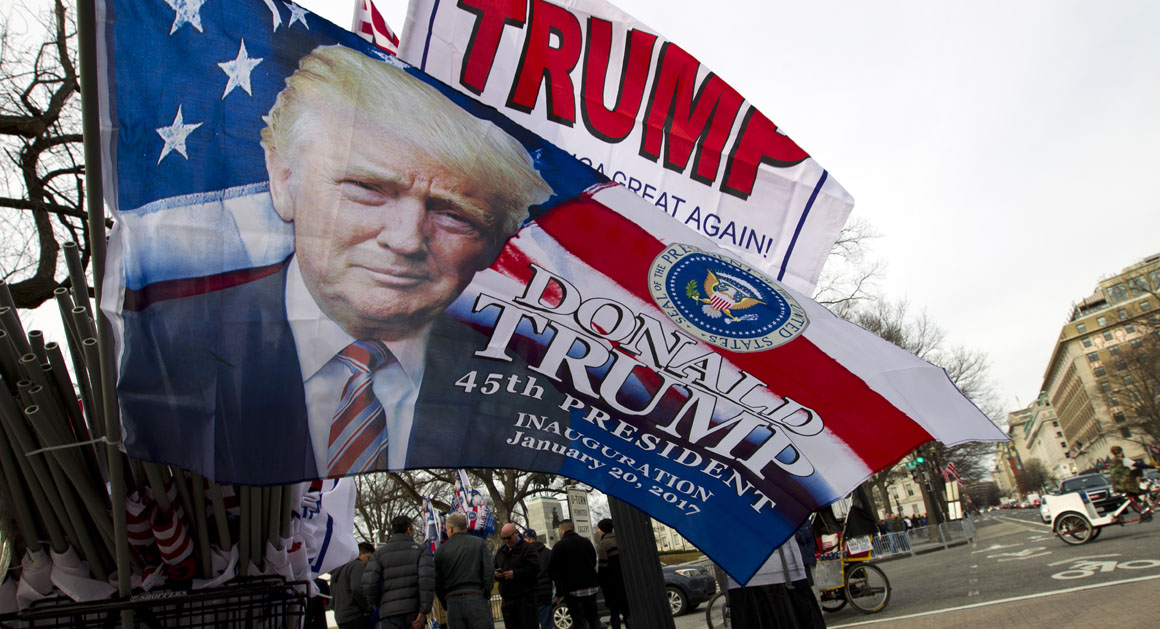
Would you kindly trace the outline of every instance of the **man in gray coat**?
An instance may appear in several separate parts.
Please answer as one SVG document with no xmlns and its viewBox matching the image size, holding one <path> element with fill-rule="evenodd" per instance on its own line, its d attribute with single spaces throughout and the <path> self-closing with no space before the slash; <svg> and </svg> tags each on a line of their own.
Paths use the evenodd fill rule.
<svg viewBox="0 0 1160 629">
<path fill-rule="evenodd" d="M 483 540 L 466 533 L 467 521 L 464 514 L 456 512 L 449 515 L 446 522 L 449 538 L 435 552 L 436 576 L 436 591 L 448 614 L 448 629 L 491 629 L 494 625 L 489 601 L 495 579 L 492 567 L 492 559 Z"/>
<path fill-rule="evenodd" d="M 391 523 L 392 534 L 387 543 L 376 550 L 369 559 L 363 574 L 363 592 L 368 601 L 378 602 L 380 625 L 384 629 L 420 629 L 431 610 L 434 598 L 435 574 L 434 560 L 426 545 L 415 541 L 410 516 L 397 516 Z"/>
</svg>

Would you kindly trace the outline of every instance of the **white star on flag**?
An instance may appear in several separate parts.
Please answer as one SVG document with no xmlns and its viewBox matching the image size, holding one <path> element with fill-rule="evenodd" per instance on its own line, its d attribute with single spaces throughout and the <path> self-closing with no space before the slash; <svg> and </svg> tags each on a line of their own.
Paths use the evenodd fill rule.
<svg viewBox="0 0 1160 629">
<path fill-rule="evenodd" d="M 200 9 L 206 0 L 164 0 L 175 12 L 175 18 L 171 28 L 170 35 L 174 34 L 182 25 L 188 23 L 199 32 L 203 32 L 200 17 Z"/>
<path fill-rule="evenodd" d="M 265 4 L 272 14 L 272 20 L 273 26 L 272 31 L 276 31 L 282 22 L 279 12 L 273 0 L 264 0 Z"/>
<path fill-rule="evenodd" d="M 307 10 L 290 1 L 289 3 L 284 3 L 291 12 L 291 14 L 287 24 L 288 29 L 296 21 L 300 21 L 307 30 L 309 30 L 309 26 L 306 20 Z"/>
<path fill-rule="evenodd" d="M 223 99 L 236 87 L 240 87 L 248 94 L 252 96 L 251 87 L 251 72 L 263 59 L 249 57 L 242 39 L 238 55 L 234 60 L 217 64 L 229 77 L 222 98 Z"/>
<path fill-rule="evenodd" d="M 186 146 L 186 138 L 191 132 L 202 125 L 202 123 L 190 124 L 184 124 L 181 106 L 179 106 L 174 122 L 169 126 L 155 129 L 164 141 L 164 145 L 158 159 L 158 165 L 171 151 L 176 151 L 187 159 Z"/>
</svg>

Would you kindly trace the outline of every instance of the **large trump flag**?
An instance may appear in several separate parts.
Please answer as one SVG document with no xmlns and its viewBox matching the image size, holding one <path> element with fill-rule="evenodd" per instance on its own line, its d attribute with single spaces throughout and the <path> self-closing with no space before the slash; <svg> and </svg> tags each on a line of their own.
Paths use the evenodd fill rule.
<svg viewBox="0 0 1160 629">
<path fill-rule="evenodd" d="M 509 467 L 570 476 L 629 502 L 679 531 L 744 582 L 810 512 L 835 500 L 921 443 L 1005 438 L 951 383 L 945 373 L 830 313 L 804 295 L 666 215 L 640 196 L 502 115 L 293 4 L 259 1 L 222 3 L 105 1 L 98 3 L 105 200 L 115 216 L 102 309 L 115 324 L 124 446 L 132 457 L 179 466 L 225 483 L 268 485 L 387 469 Z"/>
</svg>

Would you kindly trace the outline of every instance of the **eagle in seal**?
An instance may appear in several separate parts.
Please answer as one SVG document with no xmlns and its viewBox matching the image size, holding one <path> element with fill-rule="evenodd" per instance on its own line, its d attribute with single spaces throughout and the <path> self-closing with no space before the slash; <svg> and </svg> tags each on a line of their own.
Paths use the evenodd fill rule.
<svg viewBox="0 0 1160 629">
<path fill-rule="evenodd" d="M 710 269 L 702 286 L 707 296 L 703 299 L 699 296 L 689 295 L 701 303 L 707 304 L 704 308 L 707 315 L 719 317 L 722 312 L 734 321 L 739 321 L 738 317 L 733 314 L 731 310 L 744 310 L 765 302 L 749 297 L 743 297 L 739 300 L 734 297 L 737 291 L 732 287 L 721 283 Z"/>
</svg>

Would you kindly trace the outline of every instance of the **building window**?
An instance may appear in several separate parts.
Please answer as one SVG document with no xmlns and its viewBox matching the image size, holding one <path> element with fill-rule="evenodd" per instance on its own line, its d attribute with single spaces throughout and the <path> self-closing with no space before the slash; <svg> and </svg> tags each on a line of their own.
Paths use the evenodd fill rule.
<svg viewBox="0 0 1160 629">
<path fill-rule="evenodd" d="M 1107 320 L 1105 316 L 1101 316 L 1097 318 L 1097 325 L 1101 327 L 1106 326 L 1107 324 Z"/>
<path fill-rule="evenodd" d="M 1152 304 L 1148 301 L 1142 301 L 1140 304 L 1140 311 L 1145 312 L 1152 310 Z"/>
<path fill-rule="evenodd" d="M 1053 421 L 1052 424 L 1054 427 L 1058 427 L 1059 425 L 1058 421 Z"/>
<path fill-rule="evenodd" d="M 1129 386 L 1131 386 L 1133 382 L 1131 375 L 1124 375 L 1122 378 L 1124 385 Z"/>
<path fill-rule="evenodd" d="M 1124 329 L 1127 334 L 1133 334 L 1136 332 L 1135 328 L 1133 324 L 1128 324 L 1124 326 Z"/>
<path fill-rule="evenodd" d="M 1147 294 L 1149 291 L 1148 285 L 1146 279 L 1142 276 L 1138 276 L 1130 279 L 1128 282 L 1132 296 L 1137 296 Z"/>
<path fill-rule="evenodd" d="M 1067 445 L 1066 442 L 1061 442 L 1060 444 L 1061 448 L 1066 449 L 1067 449 Z M 1068 454 L 1069 458 L 1070 456 L 1070 451 Z"/>
<path fill-rule="evenodd" d="M 1110 342 L 1114 340 L 1114 337 L 1112 332 L 1110 331 L 1106 331 L 1103 333 L 1103 337 L 1105 341 Z"/>
<path fill-rule="evenodd" d="M 1115 346 L 1110 346 L 1108 349 L 1109 353 L 1113 356 L 1117 356 L 1120 354 L 1120 350 L 1118 345 L 1113 345 Z"/>
<path fill-rule="evenodd" d="M 1127 366 L 1125 360 L 1121 358 L 1115 361 L 1115 368 L 1120 371 L 1126 370 Z"/>
<path fill-rule="evenodd" d="M 1121 437 L 1126 438 L 1130 438 L 1132 435 L 1130 428 L 1126 426 L 1120 428 Z"/>
<path fill-rule="evenodd" d="M 1120 424 L 1126 422 L 1126 416 L 1121 412 L 1113 413 L 1113 418 L 1116 424 Z"/>
<path fill-rule="evenodd" d="M 1063 433 L 1061 431 L 1057 431 L 1057 437 L 1063 437 Z"/>
<path fill-rule="evenodd" d="M 1105 381 L 1100 382 L 1100 387 L 1103 393 L 1107 393 L 1111 392 L 1112 388 L 1109 382 Z"/>
<path fill-rule="evenodd" d="M 1140 350 L 1142 346 L 1142 341 L 1138 338 L 1130 340 L 1130 344 L 1133 350 Z"/>
<path fill-rule="evenodd" d="M 1099 362 L 1099 357 L 1098 352 L 1092 352 L 1087 355 L 1089 362 L 1090 362 L 1094 363 Z"/>
<path fill-rule="evenodd" d="M 914 496 L 914 491 L 912 487 L 908 486 L 907 489 L 908 496 Z"/>
<path fill-rule="evenodd" d="M 1091 348 L 1093 343 L 1091 339 L 1089 338 L 1083 338 L 1082 343 L 1083 347 L 1087 348 Z"/>
<path fill-rule="evenodd" d="M 1125 309 L 1120 308 L 1117 312 L 1117 314 L 1120 320 L 1124 320 L 1128 318 L 1128 311 Z"/>
<path fill-rule="evenodd" d="M 1127 287 L 1123 284 L 1117 284 L 1107 289 L 1108 302 L 1115 303 L 1126 300 L 1128 297 L 1128 292 Z"/>
<path fill-rule="evenodd" d="M 1078 333 L 1086 333 L 1087 329 L 1085 324 L 1083 323 L 1079 323 L 1076 325 L 1076 329 Z"/>
<path fill-rule="evenodd" d="M 1097 377 L 1102 377 L 1106 376 L 1106 370 L 1101 366 L 1097 366 L 1094 370 L 1094 375 Z"/>
</svg>

